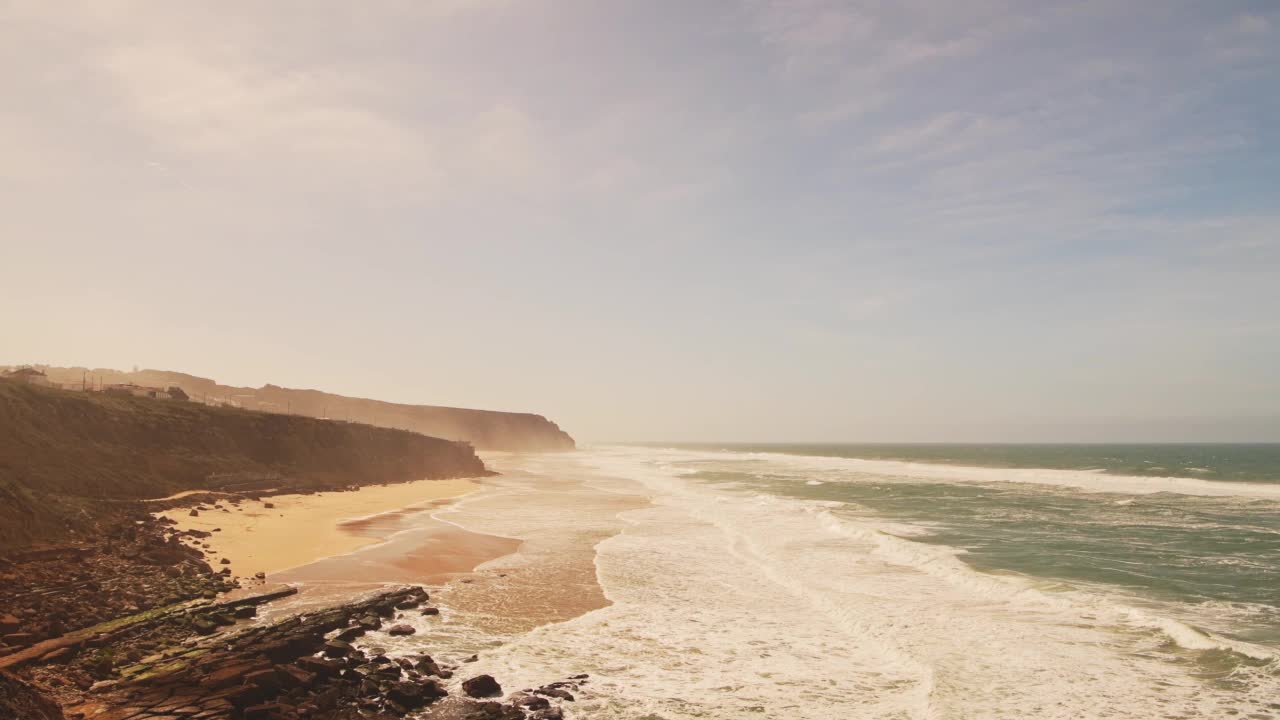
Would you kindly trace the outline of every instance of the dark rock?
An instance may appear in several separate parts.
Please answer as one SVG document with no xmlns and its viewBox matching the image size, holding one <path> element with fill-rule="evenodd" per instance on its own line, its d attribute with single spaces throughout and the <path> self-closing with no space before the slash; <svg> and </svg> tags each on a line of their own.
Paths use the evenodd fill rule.
<svg viewBox="0 0 1280 720">
<path fill-rule="evenodd" d="M 428 704 L 441 697 L 445 697 L 448 692 L 436 681 L 427 681 L 418 683 L 406 681 L 394 683 L 387 691 L 386 695 L 389 699 L 410 709 L 416 709 Z"/>
<path fill-rule="evenodd" d="M 257 614 L 257 610 L 256 606 L 249 605 L 245 606 L 236 607 L 233 612 L 233 617 L 240 619 L 254 618 Z"/>
<path fill-rule="evenodd" d="M 245 685 L 254 685 L 267 690 L 278 690 L 281 685 L 281 679 L 277 671 L 273 668 L 267 668 L 246 674 L 243 680 Z"/>
<path fill-rule="evenodd" d="M 512 698 L 512 702 L 516 705 L 524 708 L 529 711 L 541 710 L 551 707 L 550 701 L 543 697 L 520 693 Z"/>
<path fill-rule="evenodd" d="M 514 707 L 491 701 L 479 701 L 462 697 L 447 697 L 434 704 L 421 716 L 423 720 L 524 720 L 524 712 Z"/>
<path fill-rule="evenodd" d="M 21 620 L 10 614 L 0 617 L 0 635 L 4 635 L 16 633 L 21 627 Z"/>
<path fill-rule="evenodd" d="M 563 711 L 557 707 L 553 707 L 538 711 L 528 716 L 528 720 L 564 720 Z"/>
<path fill-rule="evenodd" d="M 426 675 L 437 676 L 441 675 L 441 670 L 435 661 L 429 656 L 423 656 L 414 660 L 413 668 Z"/>
<path fill-rule="evenodd" d="M 290 687 L 307 687 L 313 684 L 316 680 L 316 675 L 294 665 L 276 665 L 275 670 L 283 685 Z"/>
<path fill-rule="evenodd" d="M 208 635 L 214 633 L 217 629 L 217 625 L 212 621 L 203 617 L 197 617 L 192 619 L 191 624 L 193 629 L 198 633 L 202 635 Z"/>
<path fill-rule="evenodd" d="M 317 676 L 327 678 L 332 678 L 337 677 L 341 672 L 342 668 L 340 664 L 332 660 L 312 657 L 302 657 L 297 660 L 295 664 L 300 668 Z"/>
<path fill-rule="evenodd" d="M 388 630 L 388 633 L 393 636 L 404 636 L 411 635 L 416 633 L 416 629 L 406 624 L 400 624 L 392 627 Z"/>
<path fill-rule="evenodd" d="M 336 636 L 337 639 L 349 642 L 366 634 L 365 628 L 357 626 L 345 629 Z"/>
<path fill-rule="evenodd" d="M 440 614 L 439 608 L 433 607 L 427 607 L 422 609 L 421 614 L 425 616 L 434 616 Z"/>
<path fill-rule="evenodd" d="M 502 689 L 498 682 L 490 675 L 481 675 L 465 680 L 462 685 L 464 693 L 472 697 L 479 698 L 497 696 L 502 695 Z"/>
<path fill-rule="evenodd" d="M 195 509 L 191 509 L 189 513 L 189 516 L 194 517 L 198 517 L 199 515 L 199 511 Z"/>
<path fill-rule="evenodd" d="M 349 643 L 342 640 L 334 639 L 325 643 L 324 648 L 324 652 L 326 656 L 335 658 L 344 657 L 351 655 L 353 649 Z"/>
<path fill-rule="evenodd" d="M 269 720 L 278 715 L 283 715 L 286 708 L 282 704 L 276 703 L 269 703 L 244 708 L 243 715 L 244 720 Z"/>
<path fill-rule="evenodd" d="M 548 686 L 544 686 L 533 691 L 538 694 L 563 700 L 572 702 L 576 699 L 570 692 L 560 687 Z"/>
<path fill-rule="evenodd" d="M 227 558 L 223 557 L 219 562 L 223 565 L 230 565 L 231 561 Z"/>
<path fill-rule="evenodd" d="M 254 660 L 235 663 L 221 667 L 202 678 L 201 684 L 213 690 L 218 690 L 242 683 L 244 677 L 251 673 L 266 669 L 266 663 Z"/>
<path fill-rule="evenodd" d="M 568 678 L 571 680 L 584 680 L 589 678 L 589 675 L 584 673 L 584 674 L 573 675 Z"/>
</svg>

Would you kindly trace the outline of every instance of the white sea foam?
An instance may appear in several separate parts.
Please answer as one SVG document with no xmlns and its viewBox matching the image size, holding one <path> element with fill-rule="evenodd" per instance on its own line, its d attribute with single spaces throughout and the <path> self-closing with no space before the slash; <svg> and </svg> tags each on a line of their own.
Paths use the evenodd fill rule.
<svg viewBox="0 0 1280 720">
<path fill-rule="evenodd" d="M 607 450 L 575 457 L 599 469 L 588 488 L 650 497 L 653 507 L 623 513 L 624 531 L 597 545 L 597 575 L 612 605 L 564 623 L 546 627 L 483 656 L 475 671 L 489 671 L 522 687 L 588 671 L 594 677 L 577 706 L 584 715 L 607 719 L 784 717 L 819 720 L 835 717 L 944 718 L 1216 717 L 1262 711 L 1276 687 L 1274 675 L 1261 675 L 1254 691 L 1242 693 L 1210 687 L 1179 665 L 1160 660 L 1161 637 L 1191 650 L 1224 649 L 1265 660 L 1266 649 L 1234 642 L 1095 592 L 1047 592 L 1030 579 L 978 573 L 959 559 L 960 549 L 910 540 L 928 528 L 836 515 L 837 504 L 809 502 L 711 487 L 672 472 L 674 456 L 648 450 Z"/>
<path fill-rule="evenodd" d="M 1223 497 L 1241 497 L 1280 500 L 1280 484 L 1232 482 L 1179 477 L 1112 475 L 1095 469 L 1082 470 L 1020 468 L 998 468 L 905 461 L 798 455 L 764 452 L 696 451 L 664 448 L 663 452 L 670 460 L 680 457 L 716 458 L 731 462 L 751 459 L 777 464 L 781 470 L 812 478 L 816 473 L 823 482 L 844 482 L 891 481 L 895 478 L 967 483 L 984 483 L 1003 482 L 1067 487 L 1094 492 L 1135 494 L 1172 493 L 1188 495 Z"/>
</svg>

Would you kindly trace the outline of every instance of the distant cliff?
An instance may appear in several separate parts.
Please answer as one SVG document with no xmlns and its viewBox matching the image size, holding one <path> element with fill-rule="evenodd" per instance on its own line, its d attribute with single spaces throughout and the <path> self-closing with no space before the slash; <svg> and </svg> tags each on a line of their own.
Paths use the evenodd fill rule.
<svg viewBox="0 0 1280 720">
<path fill-rule="evenodd" d="M 122 501 L 165 497 L 182 491 L 287 488 L 303 490 L 436 478 L 481 476 L 489 473 L 468 444 L 399 430 L 186 402 L 51 389 L 0 379 L 0 548 L 35 541 L 61 541 L 91 528 L 93 519 Z"/>
<path fill-rule="evenodd" d="M 79 383 L 86 375 L 106 383 L 131 383 L 150 386 L 179 386 L 194 399 L 228 404 L 249 409 L 360 422 L 383 427 L 400 428 L 435 437 L 467 441 L 479 450 L 536 451 L 573 450 L 575 445 L 574 439 L 545 417 L 534 414 L 403 404 L 343 396 L 315 390 L 291 389 L 268 384 L 258 389 L 221 385 L 213 380 L 172 371 L 152 370 L 125 372 L 107 369 L 68 368 L 44 367 L 51 381 L 59 383 Z"/>
</svg>

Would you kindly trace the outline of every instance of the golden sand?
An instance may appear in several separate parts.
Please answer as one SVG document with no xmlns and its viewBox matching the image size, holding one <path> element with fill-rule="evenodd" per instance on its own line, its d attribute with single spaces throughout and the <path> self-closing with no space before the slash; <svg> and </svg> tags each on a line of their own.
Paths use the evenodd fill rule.
<svg viewBox="0 0 1280 720">
<path fill-rule="evenodd" d="M 272 496 L 257 500 L 244 500 L 238 506 L 225 499 L 217 502 L 226 512 L 207 504 L 197 517 L 191 517 L 186 507 L 157 515 L 172 518 L 181 530 L 194 529 L 213 532 L 207 540 L 209 561 L 217 569 L 222 558 L 229 558 L 233 574 L 244 577 L 260 572 L 270 574 L 308 564 L 323 558 L 348 554 L 382 540 L 368 531 L 369 523 L 350 522 L 384 513 L 436 504 L 443 499 L 457 497 L 478 489 L 480 485 L 471 479 L 429 480 L 362 488 L 356 491 Z"/>
</svg>

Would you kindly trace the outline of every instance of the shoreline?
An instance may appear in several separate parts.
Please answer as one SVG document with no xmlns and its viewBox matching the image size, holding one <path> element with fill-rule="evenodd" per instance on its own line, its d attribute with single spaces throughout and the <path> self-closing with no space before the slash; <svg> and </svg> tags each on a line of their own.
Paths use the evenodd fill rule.
<svg viewBox="0 0 1280 720">
<path fill-rule="evenodd" d="M 393 536 L 405 529 L 396 520 L 442 506 L 483 487 L 475 478 L 439 480 L 422 480 L 386 485 L 366 486 L 350 491 L 274 495 L 256 500 L 227 499 L 155 513 L 155 517 L 172 523 L 179 531 L 199 533 L 193 542 L 222 573 L 262 579 L 291 574 L 314 565 L 326 565 L 326 572 L 307 572 L 307 582 L 364 580 L 342 569 L 343 558 L 388 544 Z M 475 538 L 459 536 L 451 539 L 464 545 Z M 373 582 L 427 580 L 398 577 Z M 462 570 L 455 562 L 448 566 L 450 573 Z M 428 575 L 434 575 L 431 567 L 420 567 Z"/>
</svg>

